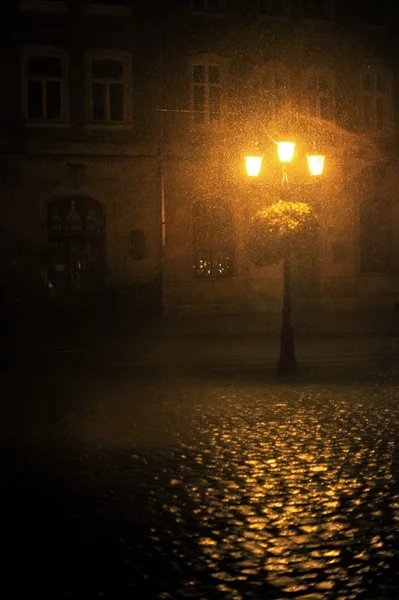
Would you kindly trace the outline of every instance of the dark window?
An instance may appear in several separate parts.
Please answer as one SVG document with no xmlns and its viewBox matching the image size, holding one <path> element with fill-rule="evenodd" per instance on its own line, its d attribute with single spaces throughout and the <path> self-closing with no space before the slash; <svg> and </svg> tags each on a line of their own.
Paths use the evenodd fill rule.
<svg viewBox="0 0 399 600">
<path fill-rule="evenodd" d="M 364 128 L 369 131 L 383 131 L 387 129 L 389 124 L 390 87 L 388 78 L 384 74 L 373 72 L 363 73 L 362 79 L 363 105 L 363 112 Z"/>
<path fill-rule="evenodd" d="M 235 241 L 232 210 L 230 204 L 219 199 L 197 202 L 194 207 L 193 243 L 194 247 L 194 276 L 199 278 L 220 277 L 226 277 L 234 274 Z"/>
<path fill-rule="evenodd" d="M 119 84 L 110 84 L 110 121 L 123 121 L 124 97 L 123 90 L 123 86 Z"/>
<path fill-rule="evenodd" d="M 365 200 L 360 207 L 360 266 L 362 272 L 382 272 L 386 271 L 389 265 L 390 253 L 389 208 L 383 202 L 376 200 Z"/>
<path fill-rule="evenodd" d="M 271 70 L 266 73 L 263 79 L 263 86 L 262 93 L 266 103 L 266 107 L 267 114 L 271 117 L 275 117 L 284 106 L 287 100 L 288 95 L 287 92 L 288 89 L 286 77 L 284 77 L 284 74 L 276 70 Z"/>
<path fill-rule="evenodd" d="M 61 120 L 62 116 L 62 91 L 64 72 L 64 66 L 60 58 L 49 56 L 34 56 L 27 59 L 26 66 L 27 80 L 26 84 L 27 104 L 27 118 L 34 120 L 50 120 L 54 121 Z"/>
<path fill-rule="evenodd" d="M 101 59 L 99 60 L 94 60 L 92 63 L 92 77 L 95 79 L 123 79 L 123 63 L 119 61 L 106 59 Z"/>
<path fill-rule="evenodd" d="M 27 117 L 31 119 L 39 119 L 43 118 L 43 90 L 42 81 L 38 80 L 29 80 L 27 86 Z"/>
<path fill-rule="evenodd" d="M 129 237 L 129 253 L 130 257 L 134 260 L 141 260 L 146 257 L 147 252 L 146 247 L 146 242 L 145 231 L 141 229 L 135 229 L 130 232 Z"/>
<path fill-rule="evenodd" d="M 219 67 L 213 66 L 209 66 L 208 73 L 208 80 L 210 84 L 219 84 L 220 80 L 220 71 Z"/>
<path fill-rule="evenodd" d="M 333 81 L 326 76 L 320 73 L 315 73 L 308 78 L 307 86 L 306 103 L 312 115 L 317 116 L 323 119 L 330 120 L 334 119 L 334 106 L 333 85 Z"/>
<path fill-rule="evenodd" d="M 47 118 L 50 119 L 57 120 L 61 119 L 61 82 L 57 81 L 46 81 L 46 106 Z"/>
<path fill-rule="evenodd" d="M 204 65 L 197 65 L 193 67 L 193 79 L 194 83 L 201 83 L 201 84 L 205 83 L 205 69 Z"/>
<path fill-rule="evenodd" d="M 27 62 L 27 72 L 29 76 L 33 76 L 45 78 L 61 78 L 63 75 L 63 67 L 62 62 L 59 58 L 50 56 L 36 56 L 34 57 L 30 57 Z"/>
<path fill-rule="evenodd" d="M 124 122 L 124 83 L 122 82 L 124 71 L 124 65 L 120 60 L 102 59 L 92 60 L 91 67 L 92 84 L 91 88 L 92 98 L 92 117 L 93 121 L 104 122 Z"/>
<path fill-rule="evenodd" d="M 105 121 L 107 117 L 106 106 L 106 85 L 98 83 L 92 83 L 92 114 L 93 120 L 98 121 Z"/>
<path fill-rule="evenodd" d="M 195 124 L 203 124 L 207 121 L 210 122 L 220 120 L 221 93 L 220 84 L 220 67 L 213 65 L 195 65 L 192 72 L 193 98 L 193 104 L 194 114 L 193 119 Z"/>
</svg>

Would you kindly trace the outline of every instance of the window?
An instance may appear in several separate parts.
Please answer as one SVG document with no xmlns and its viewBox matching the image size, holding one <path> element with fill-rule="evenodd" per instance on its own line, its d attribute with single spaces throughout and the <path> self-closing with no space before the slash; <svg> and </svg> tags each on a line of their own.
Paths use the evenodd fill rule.
<svg viewBox="0 0 399 600">
<path fill-rule="evenodd" d="M 194 276 L 200 278 L 227 277 L 234 275 L 234 252 L 235 248 L 234 237 L 233 217 L 230 204 L 219 199 L 197 202 L 194 207 L 193 243 L 194 247 Z"/>
<path fill-rule="evenodd" d="M 221 118 L 222 88 L 222 68 L 218 61 L 208 56 L 204 56 L 190 62 L 191 92 L 191 105 L 193 112 L 193 122 L 197 125 L 214 124 L 220 122 Z"/>
<path fill-rule="evenodd" d="M 33 51 L 29 51 L 29 53 L 23 57 L 24 71 L 24 116 L 28 122 L 37 123 L 55 124 L 66 121 L 66 59 L 60 54 L 47 52 Z"/>
<path fill-rule="evenodd" d="M 261 93 L 265 103 L 265 110 L 268 117 L 272 118 L 276 117 L 281 110 L 285 108 L 287 103 L 289 100 L 289 77 L 288 70 L 282 66 L 268 66 L 263 72 L 261 76 Z"/>
<path fill-rule="evenodd" d="M 310 115 L 328 120 L 334 119 L 335 105 L 333 77 L 329 71 L 313 71 L 305 76 L 305 104 Z"/>
<path fill-rule="evenodd" d="M 390 252 L 389 233 L 390 211 L 388 206 L 379 200 L 373 199 L 362 202 L 360 206 L 360 267 L 362 272 L 385 272 L 389 266 Z"/>
<path fill-rule="evenodd" d="M 364 129 L 370 132 L 383 132 L 390 129 L 391 115 L 391 77 L 387 69 L 365 69 L 362 74 L 362 105 Z"/>
<path fill-rule="evenodd" d="M 132 99 L 131 80 L 131 58 L 124 53 L 103 53 L 91 52 L 88 58 L 89 96 L 89 105 L 88 109 L 89 119 L 92 124 L 105 125 L 122 125 L 131 121 L 131 103 Z"/>
</svg>

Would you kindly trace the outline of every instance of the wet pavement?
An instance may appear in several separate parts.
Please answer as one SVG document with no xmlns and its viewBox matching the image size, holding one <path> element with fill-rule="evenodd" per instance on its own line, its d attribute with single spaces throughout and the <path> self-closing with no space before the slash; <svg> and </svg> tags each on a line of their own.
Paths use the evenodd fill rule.
<svg viewBox="0 0 399 600">
<path fill-rule="evenodd" d="M 391 383 L 274 383 L 259 376 L 138 371 L 87 375 L 72 370 L 56 373 L 15 372 L 2 381 L 2 541 L 7 555 L 3 585 L 9 580 L 12 597 L 33 596 L 57 598 L 230 599 L 300 598 L 304 600 L 392 599 L 399 597 L 399 563 L 395 550 L 399 527 L 398 437 L 399 429 L 399 387 Z"/>
</svg>

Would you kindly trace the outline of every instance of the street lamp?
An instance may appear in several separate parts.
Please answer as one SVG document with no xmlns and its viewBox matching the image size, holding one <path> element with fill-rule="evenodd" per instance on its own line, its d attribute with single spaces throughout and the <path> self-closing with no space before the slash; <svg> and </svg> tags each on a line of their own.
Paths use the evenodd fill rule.
<svg viewBox="0 0 399 600">
<path fill-rule="evenodd" d="M 278 375 L 285 376 L 295 375 L 297 371 L 297 364 L 295 352 L 294 331 L 292 323 L 291 293 L 290 288 L 291 280 L 290 271 L 291 273 L 290 257 L 289 250 L 283 258 L 284 262 L 284 281 L 281 334 L 280 355 L 278 365 Z M 290 141 L 284 141 L 280 142 L 275 142 L 277 145 L 279 159 L 282 164 L 282 183 L 285 191 L 287 191 L 288 179 L 288 164 L 292 161 L 295 149 L 295 143 Z M 245 157 L 246 170 L 248 175 L 254 177 L 258 176 L 261 170 L 263 157 L 258 151 L 257 145 L 255 155 Z M 320 176 L 323 171 L 325 157 L 322 155 L 312 154 L 307 156 L 308 167 L 311 175 L 315 177 Z"/>
</svg>

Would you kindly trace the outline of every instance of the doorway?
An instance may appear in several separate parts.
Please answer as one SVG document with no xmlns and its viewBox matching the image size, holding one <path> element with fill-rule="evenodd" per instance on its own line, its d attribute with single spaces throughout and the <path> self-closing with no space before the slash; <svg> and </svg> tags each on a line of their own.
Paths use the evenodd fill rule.
<svg viewBox="0 0 399 600">
<path fill-rule="evenodd" d="M 107 272 L 106 267 L 106 224 L 105 209 L 101 203 L 92 198 L 84 196 L 75 196 L 57 199 L 47 205 L 47 279 L 50 286 L 54 291 L 61 292 L 81 291 L 97 289 L 105 285 Z"/>
</svg>

